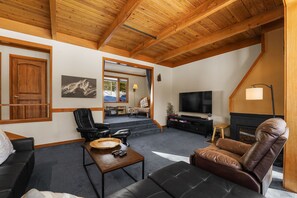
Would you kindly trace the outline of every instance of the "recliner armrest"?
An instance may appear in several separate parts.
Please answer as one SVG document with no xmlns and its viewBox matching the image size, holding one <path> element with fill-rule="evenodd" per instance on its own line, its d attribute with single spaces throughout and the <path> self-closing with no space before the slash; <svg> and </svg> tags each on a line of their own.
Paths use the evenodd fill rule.
<svg viewBox="0 0 297 198">
<path fill-rule="evenodd" d="M 216 141 L 216 146 L 221 149 L 226 150 L 230 152 L 235 153 L 242 156 L 243 155 L 250 149 L 251 145 L 238 141 L 230 139 L 225 139 L 219 138 L 217 142 Z"/>
<path fill-rule="evenodd" d="M 21 151 L 30 151 L 34 150 L 34 138 L 30 137 L 30 138 L 19 139 L 13 140 L 11 141 L 15 150 L 18 152 Z"/>
<path fill-rule="evenodd" d="M 99 129 L 109 129 L 110 128 L 110 124 L 108 123 L 94 123 L 94 126 Z"/>
<path fill-rule="evenodd" d="M 96 128 L 77 128 L 77 131 L 83 133 L 94 133 L 98 132 L 98 129 Z"/>
<path fill-rule="evenodd" d="M 224 154 L 223 154 L 211 149 L 203 148 L 205 149 L 197 149 L 195 152 L 195 154 L 200 156 L 200 157 L 213 162 L 219 164 L 230 167 L 236 169 L 241 170 L 242 168 L 241 164 L 235 159 Z"/>
</svg>

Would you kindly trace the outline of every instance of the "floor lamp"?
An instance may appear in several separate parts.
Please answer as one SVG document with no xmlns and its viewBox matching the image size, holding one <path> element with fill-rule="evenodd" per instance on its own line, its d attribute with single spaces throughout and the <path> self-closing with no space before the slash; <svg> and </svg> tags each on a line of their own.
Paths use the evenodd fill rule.
<svg viewBox="0 0 297 198">
<path fill-rule="evenodd" d="M 133 88 L 134 96 L 134 108 L 135 106 L 135 93 L 138 88 L 138 85 L 137 84 L 133 84 Z"/>
<path fill-rule="evenodd" d="M 274 99 L 273 86 L 271 85 L 264 84 L 262 83 L 258 83 L 260 84 L 255 84 L 251 85 L 251 87 L 246 89 L 246 100 L 263 100 L 263 88 L 255 87 L 258 86 L 265 86 L 269 88 L 270 88 L 271 92 L 272 109 L 273 113 L 273 117 L 275 117 L 275 110 Z"/>
</svg>

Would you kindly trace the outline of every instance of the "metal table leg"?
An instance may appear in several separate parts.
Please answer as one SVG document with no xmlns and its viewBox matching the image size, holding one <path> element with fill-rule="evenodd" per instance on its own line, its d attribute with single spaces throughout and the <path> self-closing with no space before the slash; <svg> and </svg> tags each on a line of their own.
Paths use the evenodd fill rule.
<svg viewBox="0 0 297 198">
<path fill-rule="evenodd" d="M 87 166 L 93 165 L 95 163 L 90 163 L 86 164 L 85 157 L 85 149 L 86 148 L 82 147 L 83 151 L 83 166 L 90 182 L 95 192 L 97 197 L 100 198 L 100 196 L 95 186 L 90 177 L 89 173 L 87 169 Z"/>
<path fill-rule="evenodd" d="M 144 179 L 144 159 L 142 162 L 142 179 Z"/>
<path fill-rule="evenodd" d="M 102 174 L 102 198 L 104 198 L 104 175 L 106 174 Z"/>
</svg>

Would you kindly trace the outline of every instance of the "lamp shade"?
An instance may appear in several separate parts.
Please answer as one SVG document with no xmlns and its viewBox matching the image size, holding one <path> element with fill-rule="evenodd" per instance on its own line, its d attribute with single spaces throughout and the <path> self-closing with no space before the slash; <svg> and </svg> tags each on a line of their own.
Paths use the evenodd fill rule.
<svg viewBox="0 0 297 198">
<path fill-rule="evenodd" d="M 138 89 L 138 85 L 137 84 L 133 84 L 133 88 L 134 90 Z"/>
<path fill-rule="evenodd" d="M 263 88 L 257 88 L 253 87 L 251 88 L 247 88 L 246 91 L 246 100 L 263 100 Z"/>
</svg>

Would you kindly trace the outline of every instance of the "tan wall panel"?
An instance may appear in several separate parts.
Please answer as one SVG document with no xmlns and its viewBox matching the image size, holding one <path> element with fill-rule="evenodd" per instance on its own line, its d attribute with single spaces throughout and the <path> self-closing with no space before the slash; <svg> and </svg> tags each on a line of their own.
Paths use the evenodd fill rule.
<svg viewBox="0 0 297 198">
<path fill-rule="evenodd" d="M 272 114 L 271 97 L 269 88 L 263 86 L 264 94 L 264 99 L 256 101 L 249 101 L 245 100 L 245 90 L 253 84 L 260 83 L 264 83 L 269 85 L 273 85 L 275 101 L 275 110 L 277 115 L 284 115 L 284 58 L 283 43 L 284 33 L 283 28 L 266 33 L 265 36 L 265 52 L 262 57 L 258 62 L 245 80 L 235 94 L 232 99 L 232 112 L 244 113 L 263 114 Z"/>
</svg>

